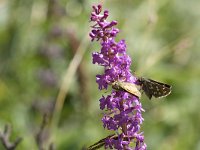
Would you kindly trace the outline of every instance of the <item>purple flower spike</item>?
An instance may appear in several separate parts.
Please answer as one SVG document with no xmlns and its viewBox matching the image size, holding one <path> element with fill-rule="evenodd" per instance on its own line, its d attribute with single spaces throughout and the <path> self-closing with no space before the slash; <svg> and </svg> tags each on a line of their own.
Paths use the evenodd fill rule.
<svg viewBox="0 0 200 150">
<path fill-rule="evenodd" d="M 93 60 L 93 64 L 97 64 L 104 67 L 104 73 L 102 74 L 96 75 L 96 81 L 99 87 L 99 90 L 107 89 L 109 85 L 116 81 L 123 81 L 132 83 L 136 83 L 136 78 L 132 75 L 130 70 L 131 62 L 131 58 L 127 55 L 126 50 L 126 44 L 124 39 L 118 42 L 115 41 L 115 38 L 119 32 L 119 29 L 116 28 L 117 22 L 113 21 L 109 22 L 106 20 L 110 13 L 106 9 L 102 14 L 102 5 L 97 6 L 93 6 L 93 11 L 92 11 L 90 19 L 94 24 L 90 33 L 91 41 L 95 40 L 100 42 L 101 46 L 100 52 L 95 52 L 92 54 Z M 117 91 L 113 90 L 111 94 L 106 96 L 102 96 L 100 100 L 100 109 L 105 109 L 107 110 L 102 119 L 103 124 L 104 128 L 115 131 L 118 135 L 117 138 L 107 138 L 105 141 L 105 148 L 115 149 L 122 150 L 124 149 L 129 150 L 146 150 L 146 144 L 144 143 L 144 139 L 143 132 L 140 131 L 140 126 L 144 120 L 142 116 L 143 109 L 139 99 L 135 96 L 128 93 L 124 91 Z"/>
</svg>

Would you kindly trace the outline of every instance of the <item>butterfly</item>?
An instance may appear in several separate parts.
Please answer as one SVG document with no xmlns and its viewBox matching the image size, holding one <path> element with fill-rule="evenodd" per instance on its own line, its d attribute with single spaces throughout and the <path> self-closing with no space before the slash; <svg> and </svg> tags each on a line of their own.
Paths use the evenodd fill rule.
<svg viewBox="0 0 200 150">
<path fill-rule="evenodd" d="M 137 85 L 133 83 L 120 81 L 116 81 L 112 83 L 112 88 L 116 90 L 120 90 L 125 91 L 139 98 L 141 97 L 141 94 L 137 87 Z"/>
<path fill-rule="evenodd" d="M 118 136 L 114 134 L 108 136 L 107 137 L 100 140 L 94 144 L 85 149 L 86 150 L 95 150 L 99 149 L 103 146 L 105 145 L 105 140 L 108 139 L 112 139 L 117 140 L 118 138 Z"/>
<path fill-rule="evenodd" d="M 153 95 L 155 98 L 159 98 L 164 97 L 170 94 L 171 92 L 171 90 L 172 86 L 168 85 L 169 84 L 159 82 L 151 79 L 148 79 L 142 77 L 138 78 L 139 86 L 140 84 L 141 88 L 150 100 L 151 99 Z"/>
</svg>

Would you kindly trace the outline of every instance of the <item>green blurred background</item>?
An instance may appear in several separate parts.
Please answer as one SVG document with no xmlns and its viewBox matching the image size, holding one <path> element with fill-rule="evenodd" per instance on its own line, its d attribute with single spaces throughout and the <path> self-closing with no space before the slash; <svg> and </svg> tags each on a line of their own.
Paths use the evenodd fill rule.
<svg viewBox="0 0 200 150">
<path fill-rule="evenodd" d="M 10 124 L 13 130 L 11 138 L 12 142 L 17 137 L 23 137 L 23 140 L 16 149 L 21 150 L 35 150 L 39 148 L 35 138 L 40 129 L 44 114 L 47 114 L 47 122 L 41 139 L 43 148 L 47 150 L 49 145 L 52 141 L 57 150 L 76 150 L 80 149 L 84 146 L 88 146 L 111 133 L 103 129 L 101 119 L 103 112 L 99 108 L 99 99 L 105 91 L 98 92 L 98 87 L 95 81 L 95 75 L 102 72 L 102 68 L 92 64 L 91 52 L 95 51 L 99 51 L 100 47 L 98 42 L 91 43 L 87 33 L 90 31 L 90 25 L 89 19 L 91 11 L 91 6 L 100 1 L 84 0 L 0 0 L 0 130 L 2 131 L 6 123 Z M 109 20 L 117 20 L 120 31 L 116 40 L 125 39 L 127 44 L 127 51 L 132 59 L 132 70 L 136 75 L 150 78 L 168 83 L 173 86 L 173 91 L 168 97 L 157 100 L 153 98 L 150 102 L 143 94 L 142 100 L 143 108 L 147 111 L 142 114 L 145 120 L 142 126 L 142 131 L 144 131 L 145 141 L 149 150 L 200 150 L 200 79 L 200 1 L 196 0 L 158 0 L 105 0 L 103 6 L 104 9 L 108 9 L 110 12 Z M 54 106 L 63 83 L 68 89 L 63 106 L 62 112 L 56 116 L 57 120 L 55 124 L 51 126 L 51 120 Z M 83 58 L 80 64 L 77 61 L 72 62 L 75 54 Z M 62 79 L 67 78 L 66 85 Z M 74 64 L 79 64 L 77 69 Z M 0 149 L 3 149 L 2 144 L 0 144 Z M 70 62 L 72 67 L 69 70 Z"/>
</svg>

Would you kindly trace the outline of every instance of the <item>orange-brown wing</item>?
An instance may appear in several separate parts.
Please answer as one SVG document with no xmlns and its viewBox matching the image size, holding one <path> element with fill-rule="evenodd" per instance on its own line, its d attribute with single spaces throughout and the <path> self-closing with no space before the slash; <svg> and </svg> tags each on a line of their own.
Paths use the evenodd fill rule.
<svg viewBox="0 0 200 150">
<path fill-rule="evenodd" d="M 139 99 L 141 96 L 141 94 L 136 85 L 132 83 L 125 82 L 121 82 L 120 85 L 123 89 L 129 93 L 134 95 L 138 97 Z"/>
</svg>

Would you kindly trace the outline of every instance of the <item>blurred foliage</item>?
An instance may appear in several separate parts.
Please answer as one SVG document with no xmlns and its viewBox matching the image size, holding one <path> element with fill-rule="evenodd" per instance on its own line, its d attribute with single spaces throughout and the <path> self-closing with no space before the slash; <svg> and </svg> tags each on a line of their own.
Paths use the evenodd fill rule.
<svg viewBox="0 0 200 150">
<path fill-rule="evenodd" d="M 103 112 L 99 110 L 99 99 L 104 92 L 99 92 L 95 79 L 96 74 L 101 73 L 102 69 L 92 64 L 91 52 L 100 50 L 100 46 L 95 42 L 91 44 L 87 35 L 90 29 L 89 19 L 92 5 L 99 1 L 69 0 L 51 0 L 47 1 L 41 0 L 9 0 L 11 1 L 1 0 L 0 5 L 0 114 L 0 127 L 2 131 L 5 124 L 11 124 L 13 128 L 13 138 L 20 136 L 24 138 L 17 149 L 24 150 L 29 149 L 34 150 L 38 148 L 35 138 L 41 126 L 43 115 L 47 114 L 49 117 L 46 134 L 42 140 L 47 145 L 53 142 L 57 150 L 76 150 L 94 143 L 109 134 L 102 126 L 101 119 Z M 110 11 L 110 20 L 117 20 L 120 32 L 117 39 L 125 39 L 127 43 L 128 53 L 132 58 L 132 69 L 135 74 L 139 76 L 143 76 L 168 83 L 174 87 L 171 95 L 165 98 L 158 100 L 154 99 L 150 101 L 144 96 L 142 98 L 142 103 L 145 110 L 143 114 L 145 120 L 142 127 L 149 150 L 186 150 L 191 149 L 196 150 L 200 150 L 200 112 L 198 111 L 200 103 L 199 99 L 200 95 L 199 89 L 200 83 L 200 64 L 199 60 L 200 56 L 200 1 L 192 0 L 173 0 L 175 1 L 163 0 L 158 1 L 152 0 L 145 1 L 143 0 L 108 0 L 104 2 L 104 8 Z M 68 92 L 65 101 L 58 126 L 51 130 L 50 125 L 54 104 L 66 71 L 76 52 L 82 42 L 87 36 L 88 40 L 85 46 L 87 49 L 82 61 L 74 76 Z M 1 144 L 0 149 L 4 149 Z"/>
</svg>

